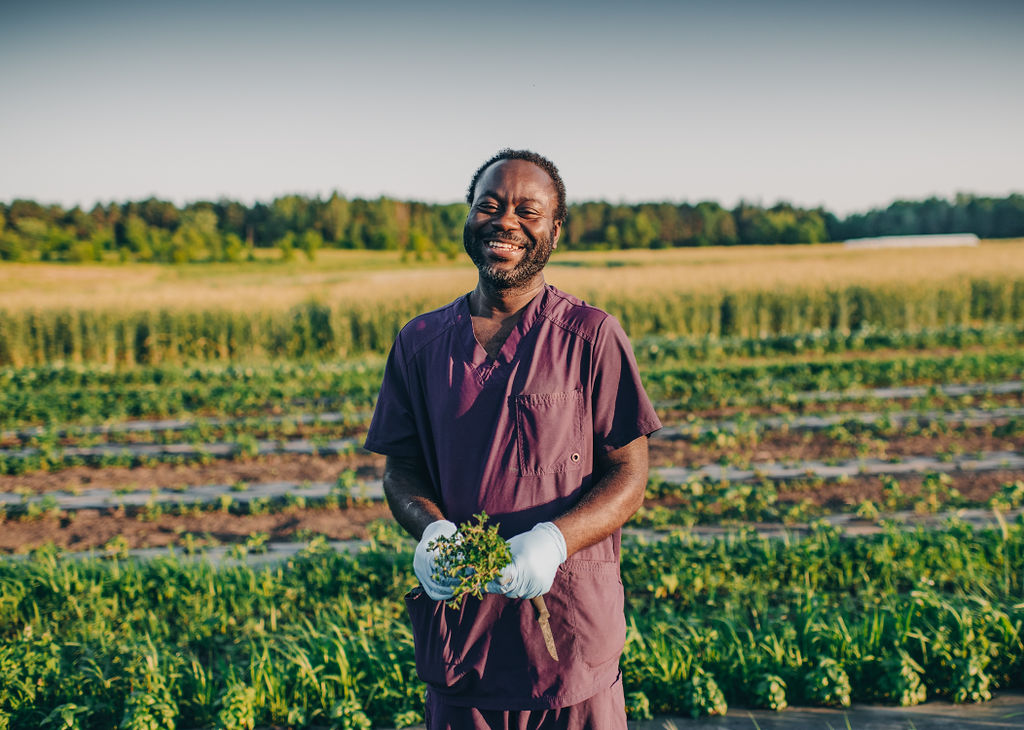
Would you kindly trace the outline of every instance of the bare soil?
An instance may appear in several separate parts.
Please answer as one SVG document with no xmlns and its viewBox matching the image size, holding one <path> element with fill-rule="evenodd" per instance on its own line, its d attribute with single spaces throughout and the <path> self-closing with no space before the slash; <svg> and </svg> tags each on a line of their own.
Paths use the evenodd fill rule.
<svg viewBox="0 0 1024 730">
<path fill-rule="evenodd" d="M 377 479 L 383 475 L 384 457 L 367 451 L 335 456 L 277 454 L 248 459 L 215 460 L 207 464 L 172 465 L 168 464 L 140 467 L 72 467 L 52 472 L 36 472 L 20 475 L 0 475 L 0 492 L 22 491 L 36 494 L 57 490 L 70 491 L 93 487 L 144 491 L 153 488 L 172 488 L 242 482 L 257 483 L 275 481 L 335 481 L 344 470 L 354 470 L 358 479 Z M 782 462 L 844 460 L 863 458 L 897 458 L 914 455 L 943 454 L 971 454 L 983 451 L 1024 451 L 1024 435 L 996 438 L 984 427 L 956 433 L 932 435 L 907 435 L 884 439 L 861 435 L 849 443 L 837 442 L 822 431 L 777 431 L 766 434 L 757 442 L 742 436 L 727 438 L 721 443 L 695 443 L 684 440 L 651 439 L 650 458 L 652 467 L 665 466 L 694 467 L 718 463 L 740 465 L 755 462 Z"/>
<path fill-rule="evenodd" d="M 367 525 L 374 520 L 389 517 L 390 513 L 386 505 L 377 503 L 347 509 L 331 508 L 290 510 L 272 514 L 243 516 L 212 512 L 184 516 L 164 515 L 153 521 L 146 521 L 114 511 L 85 510 L 32 520 L 9 519 L 0 522 L 0 552 L 23 552 L 51 543 L 66 549 L 79 551 L 103 547 L 119 535 L 129 548 L 158 547 L 182 543 L 189 534 L 197 545 L 244 542 L 253 533 L 265 533 L 274 541 L 286 541 L 300 537 L 306 539 L 312 535 L 322 535 L 333 540 L 367 538 Z"/>
<path fill-rule="evenodd" d="M 85 510 L 36 518 L 13 518 L 0 521 L 0 552 L 22 552 L 51 542 L 70 551 L 100 548 L 116 537 L 127 547 L 158 547 L 190 541 L 197 544 L 242 543 L 253 533 L 264 533 L 277 542 L 320 534 L 332 539 L 366 538 L 369 522 L 391 515 L 386 505 L 377 503 L 344 509 L 332 508 L 289 509 L 265 515 L 236 515 L 219 512 L 159 516 L 151 521 L 116 510 Z M 277 481 L 332 481 L 349 468 L 361 479 L 379 478 L 383 474 L 384 456 L 359 452 L 339 456 L 319 457 L 281 454 L 241 460 L 217 460 L 207 464 L 96 468 L 82 467 L 16 476 L 0 476 L 0 491 L 27 490 L 36 493 L 94 487 L 141 490 L 153 488 Z M 1024 435 L 995 438 L 987 427 L 949 434 L 898 436 L 888 440 L 860 437 L 850 443 L 840 443 L 820 431 L 772 432 L 754 443 L 741 437 L 718 444 L 703 444 L 655 439 L 651 441 L 651 466 L 777 461 L 842 460 L 861 457 L 896 458 L 909 455 L 971 453 L 982 451 L 1024 451 Z M 779 501 L 796 502 L 806 499 L 829 510 L 849 510 L 865 500 L 882 501 L 882 481 L 874 477 L 856 477 L 842 482 L 780 483 Z M 994 471 L 977 473 L 953 472 L 951 485 L 967 500 L 981 502 L 998 492 L 1003 484 L 1024 478 L 1024 472 Z M 920 491 L 922 476 L 899 477 L 901 487 L 908 496 Z M 669 499 L 647 505 L 679 503 Z"/>
<path fill-rule="evenodd" d="M 293 421 L 285 423 L 265 423 L 254 419 L 260 418 L 245 416 L 234 418 L 215 413 L 203 416 L 197 413 L 187 413 L 169 417 L 186 421 L 194 420 L 196 427 L 202 427 L 204 438 L 229 437 L 241 431 L 256 439 L 297 438 L 342 438 L 363 431 L 368 423 L 368 417 L 360 428 L 359 421 L 354 418 L 352 422 L 312 423 Z M 191 432 L 178 429 L 164 429 L 156 427 L 139 430 L 113 430 L 105 432 L 82 433 L 73 425 L 68 425 L 67 432 L 55 439 L 56 445 L 67 446 L 80 445 L 83 440 L 99 443 L 153 443 L 155 438 L 174 442 L 184 433 L 186 439 Z M 0 447 L 12 448 L 38 437 L 34 434 L 24 434 L 19 427 L 0 432 Z M 138 424 L 144 420 L 161 420 L 169 416 L 156 415 L 153 419 L 136 418 L 126 419 L 126 423 Z"/>
<path fill-rule="evenodd" d="M 900 435 L 887 439 L 861 435 L 849 443 L 838 442 L 823 431 L 772 432 L 755 442 L 741 437 L 727 438 L 720 444 L 702 444 L 679 440 L 665 440 L 655 439 L 650 442 L 650 458 L 652 466 L 670 465 L 692 467 L 718 463 L 743 464 L 758 462 L 783 462 L 845 460 L 864 458 L 894 459 L 908 456 L 972 454 L 983 451 L 1024 451 L 1024 434 L 998 438 L 981 428 L 956 433 L 932 435 Z"/>
<path fill-rule="evenodd" d="M 886 399 L 882 401 L 867 399 L 856 400 L 780 402 L 764 405 L 741 405 L 704 409 L 698 411 L 667 408 L 659 408 L 659 414 L 665 424 L 683 422 L 696 417 L 709 421 L 736 418 L 741 416 L 755 418 L 772 416 L 851 413 L 859 413 L 868 410 L 888 411 L 917 410 L 946 410 L 986 406 L 991 407 L 1018 407 L 1024 405 L 1024 392 L 971 396 Z"/>
<path fill-rule="evenodd" d="M 216 484 L 233 484 L 240 481 L 254 483 L 277 481 L 335 481 L 343 471 L 354 469 L 359 479 L 378 478 L 383 472 L 384 456 L 363 452 L 351 454 L 325 457 L 283 454 L 262 456 L 254 459 L 216 460 L 206 464 L 175 465 L 165 464 L 143 467 L 73 467 L 53 472 L 37 472 L 21 475 L 0 475 L 0 491 L 24 490 L 36 493 L 58 490 L 73 491 L 83 488 L 131 489 L 143 491 L 156 487 L 172 488 Z"/>
<path fill-rule="evenodd" d="M 778 501 L 782 503 L 798 503 L 804 500 L 831 511 L 849 511 L 868 499 L 879 505 L 883 497 L 883 485 L 880 477 L 853 477 L 843 481 L 832 480 L 810 485 L 805 482 L 781 482 L 778 488 Z M 1024 479 L 1024 471 L 995 470 L 984 472 L 949 472 L 950 482 L 947 488 L 956 489 L 965 500 L 972 502 L 983 502 L 999 492 L 1004 484 Z M 922 475 L 912 475 L 899 478 L 900 489 L 911 499 L 921 494 L 923 481 Z M 646 500 L 645 507 L 659 506 L 672 507 L 684 503 L 684 499 L 673 495 L 655 500 Z"/>
<path fill-rule="evenodd" d="M 347 508 L 292 509 L 267 515 L 235 515 L 218 512 L 208 512 L 191 515 L 163 515 L 151 521 L 116 510 L 84 510 L 36 519 L 8 519 L 0 522 L 0 553 L 24 552 L 51 543 L 68 550 L 100 549 L 118 536 L 128 548 L 157 547 L 183 544 L 189 535 L 196 546 L 244 542 L 254 533 L 266 534 L 274 542 L 319 535 L 335 540 L 368 538 L 367 526 L 374 520 L 391 517 L 388 507 L 380 502 Z M 858 477 L 843 482 L 831 481 L 809 487 L 805 484 L 780 485 L 778 498 L 780 502 L 796 503 L 805 500 L 830 510 L 848 511 L 867 499 L 879 503 L 882 498 L 882 481 L 874 477 Z M 1003 484 L 1024 478 L 1024 471 L 992 471 L 988 472 L 952 472 L 950 485 L 969 501 L 982 502 L 998 492 Z M 906 495 L 912 497 L 920 493 L 923 479 L 919 476 L 900 478 L 900 485 Z M 681 502 L 678 498 L 669 497 L 659 500 L 648 500 L 646 506 L 675 506 Z"/>
<path fill-rule="evenodd" d="M 813 489 L 787 488 L 784 482 L 779 490 L 779 501 L 795 502 L 806 498 L 819 506 L 838 511 L 855 507 L 867 499 L 878 503 L 882 497 L 882 480 L 877 477 L 861 477 L 842 482 L 830 481 L 815 485 Z M 947 475 L 952 479 L 948 487 L 955 488 L 968 502 L 983 502 L 999 492 L 1003 485 L 1024 478 L 1024 472 L 1009 470 L 995 470 L 983 472 L 951 472 Z M 899 478 L 900 489 L 909 497 L 915 497 L 921 494 L 924 479 L 922 475 L 912 475 Z"/>
</svg>

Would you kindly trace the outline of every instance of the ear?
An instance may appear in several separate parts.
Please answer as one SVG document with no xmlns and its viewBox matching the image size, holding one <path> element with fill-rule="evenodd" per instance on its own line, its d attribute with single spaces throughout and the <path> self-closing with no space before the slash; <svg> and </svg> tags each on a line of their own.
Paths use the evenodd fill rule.
<svg viewBox="0 0 1024 730">
<path fill-rule="evenodd" d="M 556 249 L 558 242 L 562 226 L 562 221 L 556 221 L 553 226 L 552 239 L 552 249 Z"/>
</svg>

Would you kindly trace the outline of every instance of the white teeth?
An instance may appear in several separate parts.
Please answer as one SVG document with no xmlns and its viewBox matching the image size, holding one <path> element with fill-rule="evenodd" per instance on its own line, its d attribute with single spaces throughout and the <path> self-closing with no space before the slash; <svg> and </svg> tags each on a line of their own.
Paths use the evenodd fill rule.
<svg viewBox="0 0 1024 730">
<path fill-rule="evenodd" d="M 489 242 L 489 247 L 497 249 L 510 251 L 515 250 L 519 247 L 514 245 L 496 242 Z"/>
</svg>

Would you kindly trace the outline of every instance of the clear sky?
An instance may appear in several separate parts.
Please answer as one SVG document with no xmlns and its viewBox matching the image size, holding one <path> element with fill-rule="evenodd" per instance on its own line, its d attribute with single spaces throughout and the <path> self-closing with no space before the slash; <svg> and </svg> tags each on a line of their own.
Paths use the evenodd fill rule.
<svg viewBox="0 0 1024 730">
<path fill-rule="evenodd" d="M 571 199 L 652 200 L 821 204 L 839 213 L 960 191 L 1003 196 L 1024 187 L 1024 2 L 887 1 L 675 2 L 358 3 L 301 1 L 51 2 L 44 0 L 5 0 L 0 9 L 0 201 L 21 197 L 70 205 L 158 196 L 179 202 L 226 197 L 251 202 L 290 192 L 445 201 L 460 200 L 473 169 L 501 146 L 530 147 L 552 158 L 563 172 Z"/>
</svg>

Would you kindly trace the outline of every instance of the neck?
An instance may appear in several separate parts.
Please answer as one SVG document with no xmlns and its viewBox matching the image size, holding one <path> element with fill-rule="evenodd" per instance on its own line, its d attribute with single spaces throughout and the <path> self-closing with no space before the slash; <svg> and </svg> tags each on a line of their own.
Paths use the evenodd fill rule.
<svg viewBox="0 0 1024 730">
<path fill-rule="evenodd" d="M 545 281 L 542 274 L 538 274 L 534 279 L 520 287 L 505 289 L 495 287 L 489 282 L 479 278 L 476 288 L 470 295 L 470 301 L 471 313 L 476 316 L 485 316 L 489 317 L 514 314 L 526 306 L 545 286 Z"/>
</svg>

